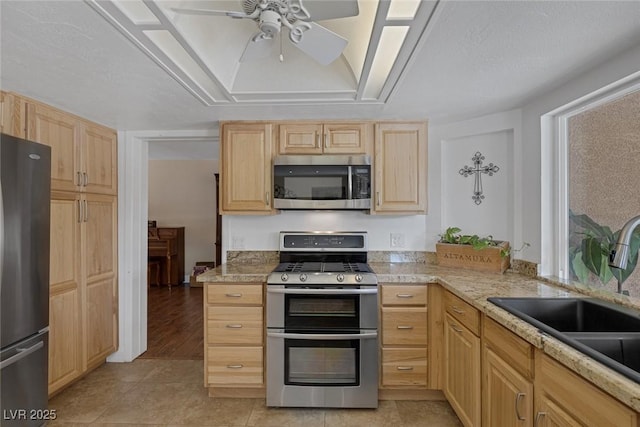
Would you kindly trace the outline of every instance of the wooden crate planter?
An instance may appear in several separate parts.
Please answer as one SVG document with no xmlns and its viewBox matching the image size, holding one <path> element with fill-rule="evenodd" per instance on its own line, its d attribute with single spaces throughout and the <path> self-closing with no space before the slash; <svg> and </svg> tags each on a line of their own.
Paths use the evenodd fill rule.
<svg viewBox="0 0 640 427">
<path fill-rule="evenodd" d="M 498 245 L 481 249 L 475 249 L 470 245 L 442 243 L 436 243 L 437 264 L 441 266 L 454 267 L 486 272 L 504 273 L 509 266 L 510 256 L 500 257 L 501 250 L 509 249 L 509 242 L 505 241 L 499 241 Z"/>
</svg>

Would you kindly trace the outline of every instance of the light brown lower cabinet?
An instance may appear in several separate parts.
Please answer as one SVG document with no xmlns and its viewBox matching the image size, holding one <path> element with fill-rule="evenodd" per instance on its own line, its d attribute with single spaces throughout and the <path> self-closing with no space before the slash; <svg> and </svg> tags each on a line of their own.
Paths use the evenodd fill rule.
<svg viewBox="0 0 640 427">
<path fill-rule="evenodd" d="M 501 427 L 517 426 L 522 427 L 533 427 L 533 421 L 533 349 L 531 345 L 486 316 L 483 320 L 482 365 L 482 417 L 484 426 Z"/>
<path fill-rule="evenodd" d="M 547 355 L 539 352 L 536 356 L 535 404 L 535 427 L 574 426 L 622 427 L 638 427 L 639 419 L 638 413 L 571 371 Z"/>
<path fill-rule="evenodd" d="M 211 397 L 264 397 L 264 338 L 263 283 L 205 283 L 205 315 L 204 330 L 205 348 L 205 364 L 204 381 Z"/>
<path fill-rule="evenodd" d="M 118 330 L 117 325 L 117 198 L 113 196 L 53 191 L 51 197 L 50 299 L 49 376 L 49 394 L 55 393 L 91 369 L 103 363 L 108 355 L 117 349 Z"/>
</svg>

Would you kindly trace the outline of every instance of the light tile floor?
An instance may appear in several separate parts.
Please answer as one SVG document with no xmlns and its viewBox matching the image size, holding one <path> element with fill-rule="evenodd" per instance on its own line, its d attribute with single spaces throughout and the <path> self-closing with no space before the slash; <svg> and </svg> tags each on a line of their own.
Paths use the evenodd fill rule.
<svg viewBox="0 0 640 427">
<path fill-rule="evenodd" d="M 131 363 L 107 363 L 50 400 L 49 408 L 56 411 L 57 419 L 48 426 L 156 426 L 254 426 L 258 427 L 279 426 L 329 427 L 358 426 L 374 427 L 383 426 L 458 427 L 462 425 L 447 402 L 421 401 L 380 401 L 379 409 L 298 409 L 266 408 L 264 399 L 209 398 L 203 384 L 203 362 L 196 360 L 171 360 L 139 359 Z"/>
</svg>

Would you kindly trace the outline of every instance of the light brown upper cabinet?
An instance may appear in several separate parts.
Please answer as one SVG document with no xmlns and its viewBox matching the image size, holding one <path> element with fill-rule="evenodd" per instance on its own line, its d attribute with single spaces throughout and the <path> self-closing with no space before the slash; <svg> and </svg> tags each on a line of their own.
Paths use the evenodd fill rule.
<svg viewBox="0 0 640 427">
<path fill-rule="evenodd" d="M 24 105 L 23 100 L 19 97 L 11 93 L 0 91 L 0 132 L 9 135 L 20 138 L 25 138 L 25 128 Z"/>
<path fill-rule="evenodd" d="M 413 213 L 424 214 L 427 210 L 427 122 L 383 122 L 375 124 L 375 138 L 374 142 L 375 150 L 375 175 L 372 213 Z"/>
<path fill-rule="evenodd" d="M 86 121 L 75 116 L 40 103 L 28 100 L 26 104 L 27 118 L 27 139 L 49 145 L 52 151 L 52 160 L 51 169 L 52 179 L 51 184 L 53 190 L 86 192 L 113 195 L 117 194 L 117 133 L 111 129 Z"/>
<path fill-rule="evenodd" d="M 272 193 L 272 168 L 271 163 L 273 150 L 274 130 L 274 125 L 267 123 L 230 122 L 221 124 L 220 183 L 220 191 L 219 200 L 221 214 L 273 214 Z"/>
<path fill-rule="evenodd" d="M 311 122 L 293 122 L 279 124 L 279 154 L 367 154 L 367 146 L 371 133 L 371 123 L 345 122 L 325 123 Z"/>
</svg>

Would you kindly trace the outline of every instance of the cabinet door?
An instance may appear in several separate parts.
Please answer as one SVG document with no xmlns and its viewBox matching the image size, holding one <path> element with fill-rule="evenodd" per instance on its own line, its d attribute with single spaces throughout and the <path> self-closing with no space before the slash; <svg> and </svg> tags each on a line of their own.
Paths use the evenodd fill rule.
<svg viewBox="0 0 640 427">
<path fill-rule="evenodd" d="M 117 293 L 116 286 L 117 256 L 117 205 L 115 196 L 109 196 L 86 194 L 83 199 L 84 240 L 85 272 L 86 294 L 84 308 L 86 331 L 85 347 L 88 368 L 101 363 L 107 355 L 116 350 L 117 346 Z"/>
<path fill-rule="evenodd" d="M 117 195 L 117 135 L 115 131 L 87 122 L 83 122 L 81 139 L 82 143 L 82 184 L 86 192 Z"/>
<path fill-rule="evenodd" d="M 272 212 L 271 194 L 272 182 L 272 169 L 271 164 L 272 150 L 272 124 L 232 123 L 222 124 L 221 159 L 221 172 L 220 176 L 221 184 L 220 204 L 222 213 L 233 213 L 268 214 Z"/>
<path fill-rule="evenodd" d="M 378 213 L 388 212 L 393 213 L 403 212 L 426 213 L 427 203 L 427 169 L 427 132 L 426 123 L 376 123 L 375 140 L 375 156 L 374 211 Z"/>
<path fill-rule="evenodd" d="M 53 393 L 81 375 L 83 368 L 82 344 L 81 297 L 80 233 L 81 233 L 80 203 L 78 194 L 52 192 L 50 238 L 51 243 L 50 258 L 50 304 L 49 371 L 48 376 L 49 394 Z"/>
<path fill-rule="evenodd" d="M 516 426 L 529 427 L 533 426 L 533 384 L 528 381 L 488 347 L 483 346 L 483 396 L 484 400 L 483 407 L 483 425 L 498 427 L 509 427 Z"/>
<path fill-rule="evenodd" d="M 480 426 L 481 419 L 480 404 L 480 339 L 472 333 L 465 327 L 447 314 L 445 319 L 444 342 L 444 358 L 445 362 L 444 383 L 444 393 L 453 408 L 465 427 Z"/>
<path fill-rule="evenodd" d="M 367 152 L 366 147 L 367 140 L 370 138 L 368 130 L 368 124 L 362 123 L 330 123 L 324 125 L 324 153 L 341 154 L 363 154 Z"/>
<path fill-rule="evenodd" d="M 323 150 L 323 128 L 321 124 L 309 123 L 290 123 L 279 125 L 279 133 L 278 150 L 279 154 L 321 154 Z"/>
<path fill-rule="evenodd" d="M 0 132 L 19 138 L 25 138 L 24 103 L 22 99 L 10 93 L 0 91 Z"/>
<path fill-rule="evenodd" d="M 51 147 L 51 184 L 52 190 L 75 191 L 79 189 L 82 182 L 82 176 L 80 172 L 80 156 L 78 140 L 80 135 L 79 121 L 74 117 L 47 106 L 37 103 L 27 103 L 27 139 L 47 145 Z"/>
<path fill-rule="evenodd" d="M 572 426 L 577 425 L 605 427 L 638 427 L 639 414 L 631 408 L 625 405 L 550 357 L 545 354 L 537 354 L 535 380 L 536 426 Z"/>
</svg>

